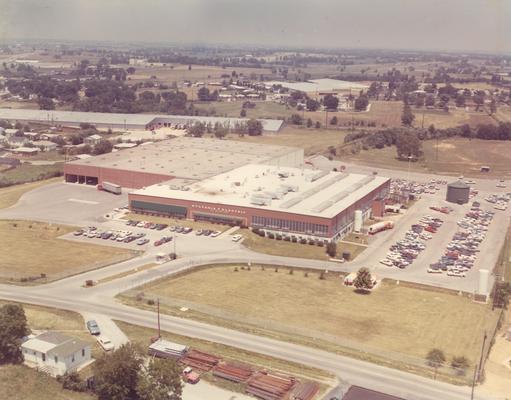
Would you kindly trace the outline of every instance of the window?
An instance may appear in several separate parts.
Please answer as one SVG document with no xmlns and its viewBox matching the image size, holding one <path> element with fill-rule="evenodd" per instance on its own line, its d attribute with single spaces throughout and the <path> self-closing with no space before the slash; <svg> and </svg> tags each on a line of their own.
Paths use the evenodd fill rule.
<svg viewBox="0 0 511 400">
<path fill-rule="evenodd" d="M 85 357 L 85 349 L 82 349 L 82 357 Z"/>
<path fill-rule="evenodd" d="M 42 353 L 42 361 L 45 362 L 46 360 L 46 354 L 44 353 Z"/>
<path fill-rule="evenodd" d="M 75 356 L 73 353 L 72 360 L 70 361 L 75 362 Z"/>
<path fill-rule="evenodd" d="M 54 362 L 57 363 L 58 363 L 58 356 L 55 356 L 54 358 Z"/>
</svg>

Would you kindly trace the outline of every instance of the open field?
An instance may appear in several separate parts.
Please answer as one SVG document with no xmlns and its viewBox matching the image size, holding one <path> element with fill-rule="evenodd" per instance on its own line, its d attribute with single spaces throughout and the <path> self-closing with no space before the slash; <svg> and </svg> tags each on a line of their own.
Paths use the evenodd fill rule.
<svg viewBox="0 0 511 400">
<path fill-rule="evenodd" d="M 361 295 L 354 292 L 353 288 L 344 287 L 337 274 L 326 274 L 326 279 L 318 279 L 318 273 L 309 272 L 307 277 L 299 270 L 290 275 L 287 268 L 280 268 L 276 273 L 273 267 L 261 268 L 253 266 L 250 271 L 246 269 L 233 272 L 233 266 L 217 266 L 200 270 L 174 278 L 164 279 L 141 288 L 147 297 L 159 297 L 164 305 L 175 300 L 187 303 L 190 310 L 180 313 L 178 307 L 163 307 L 164 312 L 171 312 L 184 317 L 203 319 L 239 329 L 257 331 L 261 334 L 271 335 L 271 330 L 279 337 L 341 353 L 348 347 L 364 353 L 361 358 L 371 358 L 371 353 L 383 356 L 402 357 L 401 365 L 412 358 L 421 361 L 429 350 L 436 347 L 441 348 L 449 359 L 453 356 L 466 356 L 473 365 L 478 358 L 484 329 L 492 331 L 499 313 L 486 305 L 474 303 L 466 297 L 445 291 L 431 291 L 389 281 L 382 282 L 379 288 L 369 295 Z M 257 328 L 252 324 L 257 320 L 266 322 Z M 328 342 L 323 335 L 329 335 L 337 340 Z M 200 312 L 195 312 L 192 304 L 196 304 Z M 204 313 L 205 309 L 218 312 Z"/>
<path fill-rule="evenodd" d="M 257 105 L 253 108 L 246 108 L 247 118 L 259 118 L 278 119 L 290 117 L 293 113 L 297 113 L 297 111 L 279 103 L 267 101 L 250 101 Z M 194 103 L 194 107 L 198 109 L 208 110 L 215 109 L 215 116 L 236 117 L 240 117 L 240 114 L 244 100 L 240 101 L 222 102 Z"/>
<path fill-rule="evenodd" d="M 228 138 L 233 140 L 250 142 L 268 144 L 300 147 L 304 149 L 306 155 L 311 155 L 319 153 L 324 153 L 331 146 L 337 147 L 343 145 L 346 132 L 332 129 L 313 129 L 301 128 L 287 124 L 278 134 L 269 134 L 261 136 L 250 136 L 246 135 L 243 137 L 233 134 L 228 135 Z"/>
<path fill-rule="evenodd" d="M 52 179 L 35 182 L 0 188 L 0 209 L 9 207 L 15 204 L 23 194 L 27 192 L 47 184 L 57 182 L 62 180 L 62 178 L 58 177 Z"/>
<path fill-rule="evenodd" d="M 331 258 L 326 253 L 326 246 L 321 247 L 314 245 L 295 243 L 260 237 L 260 236 L 247 229 L 243 229 L 238 232 L 244 236 L 243 245 L 252 250 L 263 253 L 268 254 L 289 257 L 295 257 L 313 259 L 327 260 Z M 349 252 L 352 259 L 356 258 L 361 252 L 365 250 L 365 246 L 361 246 L 355 243 L 350 243 L 341 241 L 337 243 L 337 256 L 341 257 L 343 252 Z"/>
<path fill-rule="evenodd" d="M 195 221 L 182 219 L 170 218 L 154 216 L 144 215 L 133 213 L 127 213 L 122 219 L 129 220 L 144 221 L 156 223 L 186 227 L 190 227 L 195 230 L 202 229 L 206 229 L 223 232 L 230 228 L 230 227 L 226 225 L 216 224 L 200 221 Z"/>
<path fill-rule="evenodd" d="M 88 394 L 75 392 L 62 389 L 62 385 L 57 380 L 42 372 L 39 372 L 23 365 L 2 365 L 0 368 L 0 391 L 2 398 L 7 399 L 40 400 L 89 400 L 96 399 L 96 397 Z"/>
<path fill-rule="evenodd" d="M 511 106 L 500 106 L 497 110 L 496 114 L 495 115 L 496 119 L 502 122 L 511 122 Z"/>
<path fill-rule="evenodd" d="M 435 140 L 423 141 L 423 148 L 424 156 L 422 160 L 410 163 L 410 170 L 418 172 L 433 172 L 439 174 L 451 174 L 478 177 L 511 177 L 511 142 L 507 141 L 495 141 L 475 139 L 471 140 L 462 138 L 452 138 L 439 141 L 438 148 L 438 160 Z M 359 154 L 342 156 L 342 160 L 382 168 L 408 170 L 408 162 L 397 160 L 395 147 L 387 147 L 383 149 L 362 150 Z M 481 173 L 479 167 L 483 165 L 488 165 L 492 168 L 490 173 Z"/>
<path fill-rule="evenodd" d="M 4 184 L 16 184 L 35 181 L 50 178 L 62 173 L 63 169 L 63 163 L 58 163 L 51 165 L 33 165 L 25 163 L 11 170 L 0 173 L 0 182 Z"/>
<path fill-rule="evenodd" d="M 2 220 L 0 224 L 0 269 L 0 277 L 4 280 L 18 280 L 32 276 L 39 276 L 46 273 L 46 280 L 53 280 L 106 265 L 110 263 L 135 256 L 136 252 L 118 248 L 80 243 L 58 239 L 59 236 L 72 232 L 75 228 L 66 226 L 50 225 L 44 223 L 27 221 L 8 221 Z"/>
</svg>

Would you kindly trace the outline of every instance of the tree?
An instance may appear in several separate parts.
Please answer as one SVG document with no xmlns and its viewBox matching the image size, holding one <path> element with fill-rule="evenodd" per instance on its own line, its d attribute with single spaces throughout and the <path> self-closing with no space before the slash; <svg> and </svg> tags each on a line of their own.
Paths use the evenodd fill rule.
<svg viewBox="0 0 511 400">
<path fill-rule="evenodd" d="M 314 100 L 315 99 L 308 98 L 306 102 L 306 107 L 308 111 L 316 111 L 318 110 L 320 105 L 318 101 Z"/>
<path fill-rule="evenodd" d="M 324 97 L 323 102 L 323 103 L 326 109 L 329 110 L 337 110 L 339 102 L 339 99 L 331 94 L 328 94 Z"/>
<path fill-rule="evenodd" d="M 136 70 L 135 68 L 130 66 L 130 68 L 129 66 L 126 70 L 126 72 L 129 74 L 134 74 Z"/>
<path fill-rule="evenodd" d="M 205 87 L 202 87 L 198 90 L 197 95 L 199 100 L 202 101 L 209 101 L 210 99 L 210 93 L 209 89 Z"/>
<path fill-rule="evenodd" d="M 321 123 L 318 121 L 316 121 L 315 126 L 316 129 L 320 129 L 321 127 Z"/>
<path fill-rule="evenodd" d="M 245 109 L 243 108 L 240 112 L 240 117 L 244 118 L 245 117 L 247 116 L 247 113 Z"/>
<path fill-rule="evenodd" d="M 363 267 L 358 270 L 357 275 L 353 283 L 353 284 L 357 290 L 358 291 L 365 292 L 369 290 L 373 287 L 373 282 L 371 274 L 368 268 Z"/>
<path fill-rule="evenodd" d="M 462 375 L 466 374 L 466 370 L 469 366 L 469 362 L 467 358 L 463 356 L 458 356 L 460 357 L 453 357 L 451 361 L 451 367 L 456 370 L 457 374 Z"/>
<path fill-rule="evenodd" d="M 436 377 L 437 369 L 439 368 L 445 363 L 446 359 L 444 352 L 442 350 L 434 348 L 428 352 L 427 357 L 426 355 L 427 364 L 435 369 L 435 379 Z"/>
<path fill-rule="evenodd" d="M 507 309 L 509 302 L 509 297 L 511 294 L 511 283 L 507 282 L 496 282 L 494 290 L 493 302 L 493 306 L 497 308 L 502 308 Z"/>
<path fill-rule="evenodd" d="M 306 124 L 307 127 L 310 128 L 313 126 L 313 122 L 311 118 L 308 118 Z"/>
<path fill-rule="evenodd" d="M 418 159 L 422 154 L 422 143 L 415 133 L 409 132 L 405 132 L 398 135 L 396 139 L 396 148 L 397 154 L 399 159 L 408 159 L 408 157 L 412 157 Z"/>
<path fill-rule="evenodd" d="M 336 125 L 338 124 L 338 120 L 337 116 L 333 116 L 330 121 L 331 126 L 332 125 Z"/>
<path fill-rule="evenodd" d="M 369 102 L 367 96 L 362 94 L 356 99 L 354 105 L 355 111 L 364 111 L 367 109 Z"/>
<path fill-rule="evenodd" d="M 85 382 L 83 382 L 78 372 L 72 371 L 73 372 L 66 373 L 62 376 L 60 380 L 62 384 L 63 389 L 79 392 L 84 392 L 87 388 Z"/>
<path fill-rule="evenodd" d="M 227 135 L 229 128 L 228 129 L 228 124 L 224 125 L 221 124 L 217 122 L 214 127 L 213 130 L 215 137 L 221 139 Z"/>
<path fill-rule="evenodd" d="M 20 363 L 23 361 L 23 357 L 20 346 L 22 338 L 28 335 L 30 331 L 27 325 L 27 320 L 22 306 L 15 304 L 6 304 L 0 308 L 0 364 L 11 363 Z"/>
<path fill-rule="evenodd" d="M 247 122 L 247 129 L 248 133 L 250 136 L 254 136 L 261 135 L 263 130 L 263 127 L 261 122 L 255 119 L 249 119 Z"/>
<path fill-rule="evenodd" d="M 298 114 L 292 114 L 290 118 L 291 125 L 292 124 L 297 125 L 301 125 L 303 122 L 302 117 Z"/>
<path fill-rule="evenodd" d="M 402 120 L 402 124 L 406 126 L 412 126 L 415 117 L 411 110 L 410 106 L 407 104 L 405 104 L 402 115 L 401 120 Z"/>
<path fill-rule="evenodd" d="M 38 100 L 38 105 L 40 110 L 53 110 L 55 109 L 55 105 L 52 99 L 48 97 L 39 97 Z"/>
<path fill-rule="evenodd" d="M 120 400 L 137 399 L 137 388 L 139 372 L 143 362 L 140 352 L 133 344 L 129 343 L 122 346 L 110 354 L 103 354 L 93 365 L 93 369 L 96 385 L 96 392 L 99 400 Z"/>
<path fill-rule="evenodd" d="M 326 247 L 326 252 L 331 258 L 335 258 L 337 253 L 337 246 L 335 241 L 329 241 Z"/>
<path fill-rule="evenodd" d="M 113 147 L 112 143 L 110 141 L 106 140 L 100 140 L 95 146 L 94 144 L 93 153 L 93 154 L 98 155 L 102 154 L 109 153 L 112 151 Z"/>
<path fill-rule="evenodd" d="M 197 137 L 201 137 L 204 135 L 206 128 L 204 124 L 200 122 L 195 122 L 192 126 L 188 127 L 187 132 L 192 136 Z"/>
<path fill-rule="evenodd" d="M 143 368 L 139 373 L 137 387 L 137 393 L 140 400 L 181 400 L 182 390 L 183 386 L 181 378 L 181 371 L 175 361 L 168 359 L 163 359 L 155 358 L 150 361 L 148 366 Z"/>
</svg>

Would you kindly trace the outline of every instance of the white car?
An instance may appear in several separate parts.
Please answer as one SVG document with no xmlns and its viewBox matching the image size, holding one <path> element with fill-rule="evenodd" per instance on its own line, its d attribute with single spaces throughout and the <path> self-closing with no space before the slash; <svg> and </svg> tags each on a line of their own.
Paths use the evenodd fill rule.
<svg viewBox="0 0 511 400">
<path fill-rule="evenodd" d="M 442 273 L 442 270 L 438 268 L 439 269 L 435 269 L 429 268 L 427 270 L 428 273 Z"/>
<path fill-rule="evenodd" d="M 215 231 L 211 233 L 210 236 L 212 237 L 216 237 L 220 235 L 222 233 L 219 231 Z"/>
<path fill-rule="evenodd" d="M 108 351 L 112 351 L 114 348 L 114 346 L 110 339 L 105 336 L 99 335 L 101 336 L 97 336 L 97 340 L 99 344 L 103 349 L 104 350 L 108 352 Z"/>
<path fill-rule="evenodd" d="M 459 272 L 455 271 L 450 270 L 452 271 L 448 271 L 447 274 L 449 276 L 460 277 L 464 277 L 467 275 L 463 272 Z"/>
<path fill-rule="evenodd" d="M 243 236 L 239 234 L 235 235 L 233 235 L 231 240 L 234 242 L 237 242 L 241 240 Z"/>
<path fill-rule="evenodd" d="M 380 260 L 381 265 L 382 264 L 390 267 L 394 265 L 392 261 L 388 259 L 384 259 Z"/>
</svg>

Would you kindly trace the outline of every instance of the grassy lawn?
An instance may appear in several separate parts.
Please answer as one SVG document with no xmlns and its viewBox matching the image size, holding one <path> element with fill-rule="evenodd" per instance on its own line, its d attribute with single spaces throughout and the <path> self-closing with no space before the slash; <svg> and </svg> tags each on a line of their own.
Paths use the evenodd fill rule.
<svg viewBox="0 0 511 400">
<path fill-rule="evenodd" d="M 12 185 L 17 184 L 36 181 L 50 178 L 62 173 L 63 169 L 63 163 L 57 163 L 53 165 L 39 165 L 23 164 L 11 170 L 0 173 L 0 183 Z"/>
<path fill-rule="evenodd" d="M 247 229 L 243 229 L 238 232 L 244 236 L 243 245 L 252 250 L 267 254 L 282 256 L 314 259 L 327 260 L 331 258 L 326 253 L 326 246 L 321 247 L 314 245 L 295 243 L 260 237 L 260 236 Z M 341 257 L 343 252 L 350 252 L 352 259 L 356 258 L 367 247 L 351 242 L 341 241 L 337 243 L 337 255 Z"/>
<path fill-rule="evenodd" d="M 70 275 L 100 267 L 116 261 L 134 256 L 136 252 L 118 248 L 81 243 L 58 239 L 61 235 L 74 231 L 72 227 L 28 221 L 0 221 L 0 266 L 0 277 L 4 280 L 19 280 L 24 277 L 37 276 L 43 273 L 47 275 L 47 280 L 54 280 Z"/>
<path fill-rule="evenodd" d="M 22 365 L 2 365 L 0 368 L 0 392 L 3 399 L 43 400 L 91 400 L 97 397 L 83 393 L 79 393 L 63 389 L 61 384 L 55 379 L 46 374 Z"/>
<path fill-rule="evenodd" d="M 136 268 L 132 270 L 124 271 L 124 272 L 109 276 L 105 278 L 101 279 L 96 282 L 96 285 L 105 283 L 118 279 L 134 274 L 140 272 L 147 270 L 159 265 L 159 264 L 152 263 L 150 264 L 144 265 L 140 267 Z"/>
<path fill-rule="evenodd" d="M 446 291 L 429 291 L 385 280 L 378 289 L 368 295 L 361 295 L 342 285 L 338 275 L 330 273 L 325 280 L 318 279 L 318 273 L 308 271 L 308 276 L 297 270 L 291 275 L 283 266 L 277 273 L 270 266 L 263 270 L 256 266 L 233 273 L 233 266 L 215 266 L 173 278 L 166 278 L 139 288 L 148 297 L 159 297 L 164 304 L 177 304 L 162 307 L 163 311 L 186 317 L 194 318 L 238 329 L 323 348 L 327 350 L 383 363 L 388 356 L 390 365 L 400 368 L 413 358 L 417 367 L 430 349 L 437 347 L 443 350 L 449 359 L 454 356 L 466 356 L 473 365 L 479 356 L 483 330 L 491 331 L 496 322 L 498 311 L 492 312 L 490 306 L 473 303 L 469 298 Z M 190 310 L 180 313 L 178 303 L 187 305 Z M 258 321 L 264 321 L 260 326 L 253 326 Z"/>
<path fill-rule="evenodd" d="M 58 177 L 47 180 L 6 187 L 4 188 L 0 188 L 0 209 L 9 207 L 15 204 L 23 194 L 27 192 L 47 184 L 52 183 L 63 181 L 61 177 Z"/>
<path fill-rule="evenodd" d="M 191 227 L 195 230 L 202 229 L 206 229 L 218 231 L 223 232 L 230 228 L 229 226 L 219 224 L 215 224 L 206 222 L 180 219 L 152 216 L 144 215 L 133 213 L 129 213 L 122 218 L 128 220 L 144 221 L 156 223 L 160 223 L 164 224 L 187 227 Z"/>
<path fill-rule="evenodd" d="M 233 140 L 266 144 L 275 145 L 293 146 L 303 148 L 306 155 L 311 155 L 319 153 L 323 153 L 327 151 L 329 146 L 339 147 L 343 145 L 347 131 L 343 131 L 335 129 L 310 129 L 287 125 L 278 134 L 268 134 L 261 136 L 248 136 L 240 137 L 234 134 L 228 136 L 228 138 Z"/>
<path fill-rule="evenodd" d="M 452 138 L 439 141 L 437 158 L 436 141 L 432 140 L 423 142 L 424 159 L 410 164 L 410 170 L 421 172 L 432 172 L 442 174 L 460 174 L 477 177 L 492 177 L 511 176 L 509 166 L 511 162 L 511 142 L 505 141 L 497 141 L 457 138 Z M 345 161 L 359 163 L 376 167 L 407 170 L 409 166 L 407 162 L 397 160 L 395 147 L 387 147 L 383 149 L 375 149 L 364 151 L 354 155 L 348 155 L 341 157 Z M 483 174 L 479 171 L 482 164 L 491 166 L 491 172 Z"/>
</svg>

